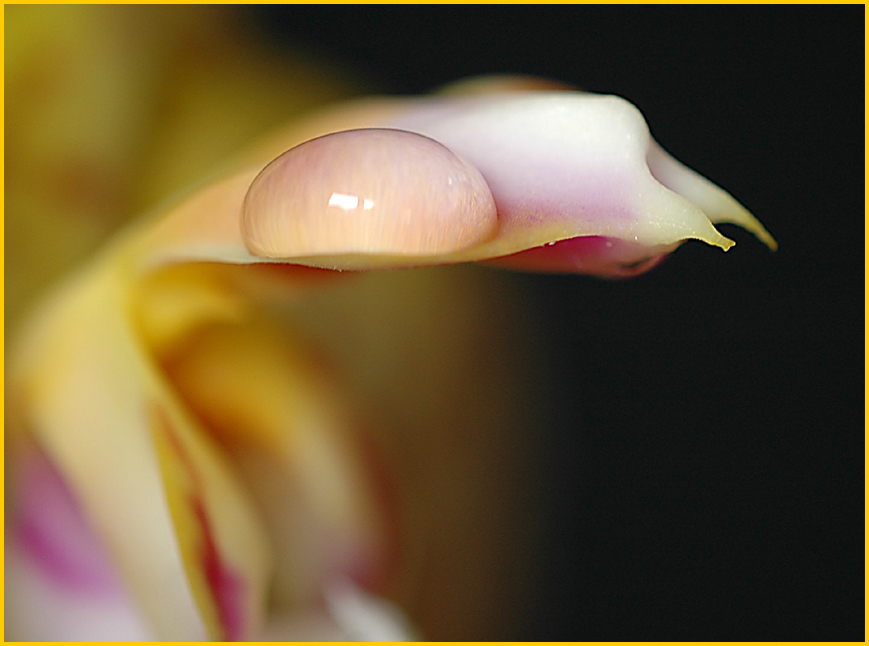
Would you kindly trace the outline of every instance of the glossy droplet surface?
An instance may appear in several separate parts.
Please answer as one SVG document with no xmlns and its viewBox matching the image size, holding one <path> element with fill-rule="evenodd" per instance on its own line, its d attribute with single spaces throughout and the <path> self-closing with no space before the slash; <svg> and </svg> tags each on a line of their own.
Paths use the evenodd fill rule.
<svg viewBox="0 0 869 646">
<path fill-rule="evenodd" d="M 364 129 L 336 133 L 305 142 L 273 160 L 253 181 L 245 199 L 241 225 L 245 244 L 252 254 L 263 257 L 279 258 L 362 253 L 419 256 L 445 253 L 470 247 L 494 237 L 498 226 L 495 203 L 487 183 L 478 170 L 432 139 L 400 130 Z"/>
</svg>

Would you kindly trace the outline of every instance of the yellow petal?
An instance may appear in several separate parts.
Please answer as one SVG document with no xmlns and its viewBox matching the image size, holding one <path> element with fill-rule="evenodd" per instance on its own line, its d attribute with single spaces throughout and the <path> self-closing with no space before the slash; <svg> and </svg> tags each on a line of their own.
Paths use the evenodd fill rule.
<svg viewBox="0 0 869 646">
<path fill-rule="evenodd" d="M 112 264 L 100 263 L 71 282 L 47 307 L 34 325 L 11 370 L 15 399 L 23 421 L 62 472 L 116 560 L 120 572 L 160 636 L 197 640 L 207 633 L 215 639 L 227 635 L 219 617 L 214 585 L 205 590 L 201 581 L 208 568 L 209 540 L 227 569 L 237 574 L 245 588 L 238 601 L 240 622 L 257 627 L 264 604 L 268 552 L 264 534 L 233 473 L 188 419 L 139 339 L 126 311 L 131 283 Z M 171 451 L 168 437 L 184 448 L 187 480 L 178 477 L 179 451 Z M 197 488 L 190 490 L 191 475 L 196 474 Z M 192 491 L 198 495 L 197 507 L 192 507 Z"/>
</svg>

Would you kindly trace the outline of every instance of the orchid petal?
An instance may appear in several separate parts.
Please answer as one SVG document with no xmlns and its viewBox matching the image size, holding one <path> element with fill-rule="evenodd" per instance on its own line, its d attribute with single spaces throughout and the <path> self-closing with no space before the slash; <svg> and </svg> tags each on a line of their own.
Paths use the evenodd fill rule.
<svg viewBox="0 0 869 646">
<path fill-rule="evenodd" d="M 258 626 L 268 553 L 263 533 L 231 471 L 167 387 L 125 314 L 131 284 L 121 281 L 111 267 L 99 265 L 52 302 L 51 315 L 35 327 L 16 369 L 17 404 L 23 409 L 27 425 L 63 474 L 107 545 L 131 591 L 159 633 L 197 639 L 207 633 L 215 637 L 227 636 L 240 625 Z M 237 599 L 230 599 L 233 576 L 246 591 Z"/>
<path fill-rule="evenodd" d="M 226 262 L 250 263 L 271 260 L 332 269 L 366 269 L 428 265 L 496 259 L 502 265 L 604 275 L 633 274 L 636 267 L 668 253 L 687 239 L 698 239 L 726 250 L 735 244 L 716 230 L 713 222 L 733 222 L 748 229 L 774 250 L 775 242 L 759 222 L 729 194 L 672 159 L 652 139 L 640 111 L 622 98 L 567 91 L 502 91 L 496 83 L 493 90 L 456 96 L 357 102 L 279 134 L 258 149 L 259 160 L 167 213 L 148 257 L 157 262 L 221 257 Z M 408 227 L 403 213 L 420 211 L 420 204 L 429 204 L 446 175 L 406 152 L 414 138 L 404 133 L 415 133 L 418 147 L 437 142 L 453 154 L 464 173 L 479 172 L 487 186 L 468 184 L 433 218 L 421 218 Z M 335 209 L 328 204 L 331 195 L 349 195 L 355 202 L 353 223 L 368 223 L 365 246 L 335 246 Z M 583 261 L 582 254 L 540 250 L 531 256 L 507 258 L 534 249 L 581 237 L 599 237 L 610 243 L 607 254 Z M 490 191 L 497 210 L 497 232 L 488 223 L 477 231 L 478 205 L 488 203 Z M 347 150 L 381 149 L 379 163 L 350 163 Z M 374 220 L 363 204 L 384 204 Z M 421 246 L 419 239 L 437 239 L 441 248 Z M 211 230 L 203 234 L 200 219 L 207 211 Z M 269 163 L 265 158 L 281 148 L 287 151 Z M 301 167 L 330 169 L 303 174 Z M 394 238 L 398 227 L 404 238 Z"/>
<path fill-rule="evenodd" d="M 266 526 L 274 557 L 270 604 L 294 607 L 308 602 L 324 576 L 349 575 L 368 581 L 377 565 L 379 546 L 382 542 L 379 512 L 367 495 L 369 486 L 354 459 L 353 444 L 345 431 L 353 426 L 348 414 L 340 409 L 341 397 L 319 372 L 304 350 L 260 322 L 242 325 L 212 324 L 201 327 L 163 360 L 168 374 L 179 393 L 242 474 Z"/>
<path fill-rule="evenodd" d="M 123 287 L 111 272 L 90 270 L 49 303 L 49 310 L 32 326 L 18 360 L 21 364 L 13 365 L 14 402 L 21 412 L 20 418 L 61 473 L 113 557 L 124 581 L 135 581 L 129 590 L 158 631 L 200 640 L 206 632 L 190 594 L 185 570 L 177 548 L 177 538 L 164 501 L 164 487 L 153 445 L 146 407 L 149 378 L 142 364 L 133 332 L 118 313 L 117 302 L 123 302 Z"/>
<path fill-rule="evenodd" d="M 220 265 L 182 265 L 148 275 L 140 282 L 119 280 L 118 263 L 99 263 L 57 297 L 33 326 L 15 365 L 16 403 L 36 439 L 54 460 L 109 547 L 131 591 L 159 635 L 238 640 L 260 631 L 268 595 L 291 606 L 306 602 L 329 572 L 369 579 L 378 548 L 377 512 L 371 507 L 349 450 L 335 437 L 344 421 L 335 416 L 335 394 L 311 384 L 312 370 L 290 356 L 290 364 L 275 362 L 276 355 L 287 352 L 287 340 L 247 326 L 249 304 L 224 283 Z M 261 480 L 270 455 L 277 472 L 270 482 Z M 264 510 L 248 496 L 257 494 L 272 507 Z M 276 567 L 271 558 L 276 548 L 282 556 Z M 245 474 L 249 490 L 239 484 L 239 472 Z M 246 469 L 245 460 L 252 454 L 256 461 Z"/>
<path fill-rule="evenodd" d="M 62 476 L 41 451 L 25 440 L 6 448 L 14 454 L 10 483 L 13 488 L 11 518 L 4 545 L 4 582 L 6 593 L 5 631 L 7 635 L 26 635 L 33 640 L 46 641 L 66 640 L 101 641 L 109 639 L 146 640 L 154 639 L 136 605 L 126 592 L 101 539 L 94 531 Z"/>
</svg>

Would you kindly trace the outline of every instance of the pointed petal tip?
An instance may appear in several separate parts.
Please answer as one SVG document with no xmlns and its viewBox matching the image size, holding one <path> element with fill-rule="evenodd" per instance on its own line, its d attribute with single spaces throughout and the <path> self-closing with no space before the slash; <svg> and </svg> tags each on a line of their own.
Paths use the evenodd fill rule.
<svg viewBox="0 0 869 646">
<path fill-rule="evenodd" d="M 729 193 L 704 177 L 681 163 L 668 154 L 657 142 L 651 141 L 647 156 L 647 162 L 652 175 L 664 186 L 685 198 L 702 210 L 705 215 L 712 224 L 727 223 L 735 224 L 752 233 L 772 251 L 777 249 L 777 242 L 757 219 Z M 725 251 L 734 244 L 730 240 L 726 246 L 714 241 L 705 240 L 711 244 L 722 247 Z"/>
<path fill-rule="evenodd" d="M 721 248 L 725 252 L 729 251 L 736 243 L 732 239 L 727 238 L 722 235 L 714 241 L 710 243 Z"/>
<path fill-rule="evenodd" d="M 734 222 L 753 234 L 759 240 L 765 244 L 771 252 L 775 252 L 778 248 L 778 243 L 762 224 L 749 212 L 743 209 L 744 215 L 740 222 Z"/>
<path fill-rule="evenodd" d="M 778 243 L 757 218 L 756 218 L 746 209 L 740 204 L 732 199 L 733 207 L 714 217 L 710 217 L 710 221 L 716 224 L 723 223 L 734 224 L 753 234 L 756 238 L 768 247 L 770 251 L 775 252 L 778 247 Z"/>
</svg>

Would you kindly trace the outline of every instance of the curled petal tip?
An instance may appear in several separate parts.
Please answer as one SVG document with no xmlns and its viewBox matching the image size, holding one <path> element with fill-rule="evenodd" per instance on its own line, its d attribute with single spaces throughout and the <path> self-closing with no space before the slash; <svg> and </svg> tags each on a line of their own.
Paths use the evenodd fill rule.
<svg viewBox="0 0 869 646">
<path fill-rule="evenodd" d="M 449 253 L 482 243 L 496 234 L 498 223 L 494 199 L 482 174 L 441 144 L 422 135 L 391 129 L 361 129 L 334 133 L 305 142 L 272 161 L 251 184 L 243 205 L 242 233 L 247 248 L 254 256 L 284 258 L 363 254 L 419 256 Z"/>
<path fill-rule="evenodd" d="M 770 251 L 775 252 L 778 247 L 778 243 L 762 224 L 746 209 L 732 198 L 725 193 L 732 201 L 733 205 L 726 214 L 722 214 L 710 218 L 712 222 L 719 223 L 731 223 L 742 227 L 751 233 L 768 247 Z"/>
<path fill-rule="evenodd" d="M 731 223 L 740 226 L 753 234 L 771 250 L 775 251 L 778 245 L 774 238 L 753 215 L 727 192 L 670 156 L 660 145 L 652 140 L 647 156 L 647 162 L 654 177 L 667 188 L 684 197 L 700 208 L 711 223 Z M 719 246 L 726 251 L 735 244 L 715 231 L 717 237 L 713 239 L 701 238 L 706 242 Z"/>
</svg>

